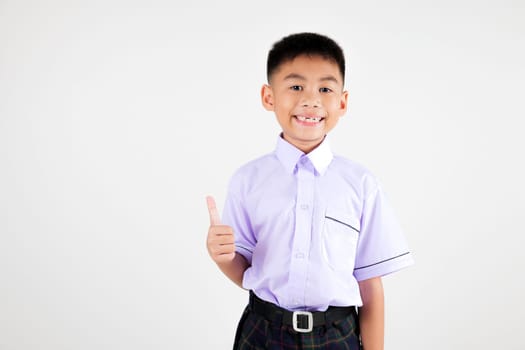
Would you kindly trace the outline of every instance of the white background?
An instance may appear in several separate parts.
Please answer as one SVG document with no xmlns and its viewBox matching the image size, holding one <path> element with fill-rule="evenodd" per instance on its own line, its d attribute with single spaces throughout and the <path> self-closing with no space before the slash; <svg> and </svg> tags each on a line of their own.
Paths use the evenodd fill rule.
<svg viewBox="0 0 525 350">
<path fill-rule="evenodd" d="M 0 0 L 0 350 L 89 349 L 229 349 L 247 295 L 224 277 L 208 257 L 205 247 L 208 218 L 204 196 L 214 194 L 221 209 L 229 176 L 244 162 L 273 150 L 279 129 L 273 115 L 263 110 L 258 97 L 264 80 L 267 49 L 285 34 L 312 30 L 333 37 L 345 49 L 350 109 L 331 136 L 334 150 L 367 166 L 381 180 L 398 215 L 416 259 L 416 265 L 384 279 L 386 294 L 386 349 L 523 349 L 524 279 L 524 158 L 525 4 L 521 1 L 267 1 L 263 2 L 193 1 L 16 1 Z"/>
</svg>

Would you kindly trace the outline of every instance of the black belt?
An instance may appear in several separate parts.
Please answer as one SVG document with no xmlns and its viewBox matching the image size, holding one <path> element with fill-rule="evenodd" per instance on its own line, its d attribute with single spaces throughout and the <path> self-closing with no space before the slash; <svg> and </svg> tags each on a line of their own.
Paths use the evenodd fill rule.
<svg viewBox="0 0 525 350">
<path fill-rule="evenodd" d="M 292 326 L 295 331 L 305 333 L 312 331 L 313 327 L 316 327 L 326 325 L 330 325 L 334 322 L 345 318 L 351 314 L 357 315 L 355 306 L 343 307 L 338 307 L 330 306 L 325 312 L 316 311 L 312 312 L 306 311 L 289 311 L 274 304 L 263 300 L 259 298 L 250 290 L 250 301 L 249 305 L 252 311 L 256 313 L 270 321 L 284 324 Z"/>
</svg>

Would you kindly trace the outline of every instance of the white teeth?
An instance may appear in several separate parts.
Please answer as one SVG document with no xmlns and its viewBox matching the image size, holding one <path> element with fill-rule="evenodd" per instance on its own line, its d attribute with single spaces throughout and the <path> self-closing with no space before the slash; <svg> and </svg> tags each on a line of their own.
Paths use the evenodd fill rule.
<svg viewBox="0 0 525 350">
<path fill-rule="evenodd" d="M 319 117 L 311 117 L 297 116 L 297 119 L 304 122 L 318 122 L 323 118 Z"/>
</svg>

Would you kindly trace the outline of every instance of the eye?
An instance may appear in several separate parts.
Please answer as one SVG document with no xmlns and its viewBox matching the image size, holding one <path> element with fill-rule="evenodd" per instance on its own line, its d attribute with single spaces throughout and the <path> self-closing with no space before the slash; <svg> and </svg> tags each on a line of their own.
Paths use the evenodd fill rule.
<svg viewBox="0 0 525 350">
<path fill-rule="evenodd" d="M 291 90 L 296 91 L 300 91 L 302 90 L 302 86 L 296 85 L 294 85 L 290 87 Z"/>
<path fill-rule="evenodd" d="M 333 91 L 331 89 L 326 87 L 323 87 L 318 90 L 322 93 L 328 93 Z"/>
</svg>

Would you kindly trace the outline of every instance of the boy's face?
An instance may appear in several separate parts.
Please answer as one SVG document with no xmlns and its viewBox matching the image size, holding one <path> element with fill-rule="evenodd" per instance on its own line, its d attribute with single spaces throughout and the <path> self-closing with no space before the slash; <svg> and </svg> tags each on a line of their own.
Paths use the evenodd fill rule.
<svg viewBox="0 0 525 350">
<path fill-rule="evenodd" d="M 320 56 L 311 56 L 301 55 L 292 60 L 281 64 L 271 77 L 269 85 L 264 85 L 261 92 L 263 106 L 268 110 L 274 112 L 282 129 L 284 139 L 306 153 L 310 152 L 320 144 L 328 132 L 333 129 L 342 115 L 346 112 L 348 93 L 343 90 L 342 78 L 337 64 Z"/>
</svg>

